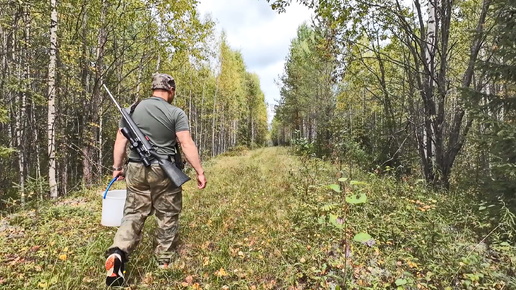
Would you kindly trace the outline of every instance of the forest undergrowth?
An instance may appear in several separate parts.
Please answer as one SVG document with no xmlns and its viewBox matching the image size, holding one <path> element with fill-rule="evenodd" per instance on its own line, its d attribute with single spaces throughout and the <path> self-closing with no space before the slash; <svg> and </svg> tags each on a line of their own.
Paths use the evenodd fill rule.
<svg viewBox="0 0 516 290">
<path fill-rule="evenodd" d="M 322 160 L 291 155 L 286 147 L 233 151 L 206 162 L 205 168 L 209 182 L 205 190 L 197 190 L 193 181 L 185 185 L 178 257 L 169 270 L 158 270 L 153 257 L 153 228 L 157 225 L 151 217 L 146 223 L 143 240 L 127 264 L 127 289 L 516 289 L 516 250 L 514 242 L 514 217 L 502 202 L 484 202 L 475 193 L 458 191 L 443 193 L 433 192 L 416 179 L 398 180 L 388 174 L 381 176 L 356 170 L 352 174 Z M 116 228 L 100 226 L 103 187 L 92 190 L 85 190 L 55 201 L 50 201 L 33 209 L 3 217 L 0 221 L 0 289 L 104 289 L 104 251 L 111 244 Z M 124 188 L 124 182 L 116 182 L 114 188 Z"/>
</svg>

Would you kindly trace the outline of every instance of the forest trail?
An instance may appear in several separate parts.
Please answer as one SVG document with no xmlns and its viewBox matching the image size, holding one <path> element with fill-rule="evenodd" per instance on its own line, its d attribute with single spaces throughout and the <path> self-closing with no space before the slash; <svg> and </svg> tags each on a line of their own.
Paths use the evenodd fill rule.
<svg viewBox="0 0 516 290">
<path fill-rule="evenodd" d="M 181 236 L 178 258 L 169 270 L 158 270 L 153 257 L 152 234 L 155 224 L 152 218 L 147 221 L 142 242 L 132 256 L 127 266 L 127 289 L 329 289 L 370 287 L 381 289 L 394 287 L 428 289 L 487 282 L 496 287 L 508 286 L 515 282 L 511 275 L 515 260 L 514 247 L 502 243 L 491 245 L 489 250 L 473 230 L 480 221 L 472 212 L 464 198 L 437 195 L 413 183 L 400 183 L 389 177 L 376 177 L 370 174 L 355 172 L 355 180 L 337 183 L 337 169 L 322 160 L 302 158 L 290 155 L 287 149 L 274 147 L 247 151 L 233 151 L 204 163 L 209 184 L 205 190 L 198 190 L 193 181 L 184 185 L 184 198 L 180 232 Z M 111 244 L 116 228 L 100 226 L 102 187 L 50 203 L 35 210 L 22 212 L 0 219 L 0 289 L 104 289 L 104 251 Z M 366 204 L 344 203 L 344 197 L 367 195 Z M 358 232 L 365 232 L 372 237 L 366 241 L 353 240 Z M 112 189 L 125 187 L 123 182 L 116 182 Z"/>
</svg>

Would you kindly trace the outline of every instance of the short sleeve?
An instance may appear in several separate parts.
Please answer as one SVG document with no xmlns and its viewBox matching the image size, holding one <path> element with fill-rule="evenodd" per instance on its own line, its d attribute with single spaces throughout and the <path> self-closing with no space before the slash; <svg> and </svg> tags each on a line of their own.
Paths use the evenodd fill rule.
<svg viewBox="0 0 516 290">
<path fill-rule="evenodd" d="M 183 110 L 180 110 L 177 117 L 175 125 L 175 130 L 176 132 L 187 131 L 189 130 L 188 119 L 187 115 L 186 114 Z"/>
</svg>

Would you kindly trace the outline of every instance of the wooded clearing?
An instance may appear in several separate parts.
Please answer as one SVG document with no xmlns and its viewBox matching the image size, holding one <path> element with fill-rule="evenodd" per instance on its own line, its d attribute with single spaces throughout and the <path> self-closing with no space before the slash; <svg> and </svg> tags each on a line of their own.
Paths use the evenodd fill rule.
<svg viewBox="0 0 516 290">
<path fill-rule="evenodd" d="M 217 34 L 214 20 L 200 17 L 196 0 L 162 1 L 127 0 L 29 1 L 0 0 L 0 231 L 1 241 L 0 287 L 8 289 L 39 288 L 93 289 L 101 286 L 103 252 L 115 231 L 99 226 L 99 192 L 111 174 L 113 144 L 120 116 L 101 88 L 106 84 L 124 107 L 150 95 L 150 79 L 154 72 L 170 73 L 176 79 L 177 93 L 174 103 L 188 114 L 190 131 L 208 171 L 208 189 L 200 193 L 187 185 L 181 258 L 171 271 L 159 272 L 154 269 L 149 235 L 131 262 L 129 285 L 150 289 L 187 288 L 309 289 L 328 288 L 515 289 L 516 195 L 516 2 L 512 0 L 375 0 L 295 1 L 314 11 L 312 20 L 300 26 L 285 58 L 284 72 L 277 78 L 280 91 L 271 124 L 258 74 L 248 71 L 241 52 L 231 47 L 224 32 Z M 277 12 L 289 13 L 290 0 L 264 0 Z"/>
</svg>

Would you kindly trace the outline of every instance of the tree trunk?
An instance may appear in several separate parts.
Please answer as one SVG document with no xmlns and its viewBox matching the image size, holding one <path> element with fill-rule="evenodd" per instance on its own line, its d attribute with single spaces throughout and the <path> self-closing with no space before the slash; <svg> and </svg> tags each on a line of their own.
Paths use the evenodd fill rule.
<svg viewBox="0 0 516 290">
<path fill-rule="evenodd" d="M 25 206 L 25 150 L 24 141 L 25 133 L 24 135 L 26 115 L 25 117 L 26 109 L 26 94 L 23 82 L 23 72 L 22 67 L 25 61 L 24 55 L 24 51 L 27 45 L 16 45 L 20 42 L 17 37 L 17 31 L 19 18 L 17 17 L 15 22 L 16 28 L 13 34 L 13 47 L 17 53 L 13 53 L 13 62 L 15 65 L 15 74 L 18 81 L 18 88 L 15 90 L 16 100 L 13 107 L 14 108 L 15 124 L 14 130 L 15 134 L 15 143 L 17 150 L 17 156 L 19 175 L 18 185 L 21 205 Z M 23 10 L 20 6 L 20 14 L 24 14 Z M 26 17 L 22 16 L 21 21 Z M 27 40 L 24 37 L 23 41 Z"/>
<path fill-rule="evenodd" d="M 217 80 L 215 90 L 213 106 L 212 115 L 212 145 L 211 155 L 213 158 L 216 154 L 215 141 L 215 132 L 216 123 L 217 115 L 216 117 L 217 110 L 216 112 L 217 102 L 218 82 Z"/>
<path fill-rule="evenodd" d="M 56 155 L 55 138 L 56 108 L 55 104 L 56 90 L 56 76 L 57 70 L 56 66 L 57 60 L 57 35 L 58 23 L 57 4 L 57 0 L 50 0 L 51 11 L 50 32 L 50 48 L 49 53 L 50 57 L 49 64 L 48 87 L 48 123 L 47 130 L 48 138 L 49 176 L 50 198 L 57 198 L 58 192 L 56 177 Z"/>
<path fill-rule="evenodd" d="M 205 138 L 204 137 L 204 124 L 203 120 L 204 116 L 204 104 L 205 94 L 205 90 L 206 80 L 203 84 L 201 101 L 201 105 L 199 119 L 199 131 L 200 133 L 198 138 L 199 150 L 201 156 L 204 151 L 205 147 L 204 142 Z"/>
<path fill-rule="evenodd" d="M 88 187 L 92 185 L 94 178 L 94 166 L 101 166 L 101 164 L 95 164 L 94 160 L 99 160 L 96 153 L 102 148 L 95 148 L 94 144 L 98 144 L 99 140 L 99 134 L 98 130 L 100 113 L 99 113 L 101 102 L 100 90 L 103 82 L 102 78 L 104 72 L 103 68 L 104 64 L 104 56 L 105 46 L 107 38 L 105 25 L 108 6 L 107 0 L 103 0 L 100 18 L 101 27 L 97 39 L 97 45 L 95 69 L 95 81 L 91 98 L 90 108 L 87 120 L 86 118 L 87 128 L 85 135 L 84 133 L 85 142 L 82 149 L 83 155 L 83 184 Z"/>
</svg>

